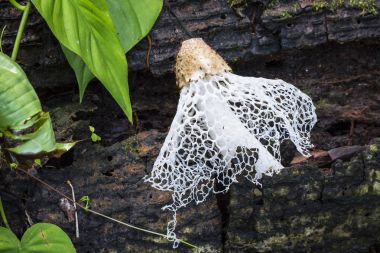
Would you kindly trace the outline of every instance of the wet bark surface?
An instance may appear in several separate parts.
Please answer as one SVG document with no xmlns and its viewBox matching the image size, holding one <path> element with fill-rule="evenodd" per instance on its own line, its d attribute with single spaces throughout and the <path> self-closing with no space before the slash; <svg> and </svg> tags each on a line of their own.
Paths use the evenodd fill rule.
<svg viewBox="0 0 380 253">
<path fill-rule="evenodd" d="M 379 221 L 379 175 L 378 163 L 379 153 L 377 148 L 380 140 L 376 139 L 364 152 L 358 152 L 350 158 L 344 160 L 338 159 L 329 166 L 325 164 L 316 164 L 311 161 L 286 169 L 278 176 L 271 178 L 266 177 L 262 180 L 263 188 L 257 188 L 244 184 L 235 184 L 231 190 L 230 196 L 226 246 L 226 252 L 379 252 L 379 236 L 377 232 L 380 228 Z"/>
<path fill-rule="evenodd" d="M 337 11 L 326 10 L 317 12 L 305 5 L 286 18 L 282 14 L 294 3 L 282 3 L 280 9 L 266 10 L 267 1 L 252 1 L 243 11 L 242 17 L 224 1 L 181 1 L 169 2 L 151 34 L 153 41 L 149 68 L 146 63 L 147 41 L 142 41 L 128 56 L 131 70 L 130 81 L 135 123 L 130 125 L 121 111 L 103 88 L 96 82 L 91 84 L 85 96 L 84 103 L 80 105 L 74 76 L 65 61 L 56 42 L 39 16 L 33 12 L 20 53 L 20 63 L 26 70 L 37 90 L 45 109 L 52 114 L 58 140 L 85 140 L 60 159 L 50 159 L 42 169 L 35 170 L 35 175 L 70 196 L 70 188 L 65 181 L 70 180 L 74 186 L 77 197 L 88 195 L 91 199 L 91 208 L 129 223 L 164 233 L 171 214 L 160 209 L 172 200 L 168 193 L 155 190 L 143 182 L 143 177 L 149 173 L 175 113 L 178 95 L 172 70 L 176 50 L 186 33 L 170 12 L 174 12 L 192 34 L 203 37 L 227 59 L 237 74 L 281 79 L 294 84 L 312 97 L 317 108 L 318 122 L 313 131 L 314 157 L 307 160 L 300 159 L 291 144 L 287 143 L 282 147 L 285 166 L 290 166 L 276 176 L 262 178 L 263 188 L 257 187 L 242 179 L 225 195 L 212 196 L 204 203 L 181 210 L 178 214 L 178 236 L 199 246 L 207 252 L 380 252 L 380 151 L 380 117 L 380 48 L 379 37 L 380 17 L 351 8 L 342 8 Z M 17 234 L 21 235 L 28 225 L 27 213 L 33 222 L 50 222 L 61 226 L 72 238 L 78 252 L 175 252 L 166 240 L 129 229 L 83 211 L 79 212 L 80 239 L 75 239 L 75 226 L 59 205 L 60 197 L 32 180 L 2 166 L 0 172 L 0 191 L 10 223 Z M 9 7 L 6 1 L 0 1 L 0 26 L 4 23 L 8 24 L 4 48 L 9 51 L 19 20 L 19 13 Z M 103 141 L 94 144 L 89 141 L 89 125 L 93 125 Z M 333 150 L 333 160 L 326 151 L 345 146 L 357 148 Z M 181 245 L 177 252 L 191 251 L 186 247 Z"/>
</svg>

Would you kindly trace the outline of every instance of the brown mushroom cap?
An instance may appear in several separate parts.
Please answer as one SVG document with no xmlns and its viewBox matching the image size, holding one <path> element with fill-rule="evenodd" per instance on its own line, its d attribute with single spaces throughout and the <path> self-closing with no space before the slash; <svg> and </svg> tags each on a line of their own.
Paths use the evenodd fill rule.
<svg viewBox="0 0 380 253">
<path fill-rule="evenodd" d="M 200 38 L 193 38 L 183 42 L 177 56 L 175 68 L 177 86 L 181 88 L 188 84 L 192 80 L 203 78 L 208 75 L 212 74 L 216 74 L 226 72 L 231 72 L 231 69 L 221 56 L 210 47 Z"/>
</svg>

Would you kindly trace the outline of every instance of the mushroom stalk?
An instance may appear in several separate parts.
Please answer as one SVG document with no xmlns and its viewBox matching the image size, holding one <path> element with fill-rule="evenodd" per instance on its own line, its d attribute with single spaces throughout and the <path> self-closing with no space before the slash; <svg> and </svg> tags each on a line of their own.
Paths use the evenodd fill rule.
<svg viewBox="0 0 380 253">
<path fill-rule="evenodd" d="M 168 238 L 174 242 L 174 248 L 178 245 L 175 232 L 176 221 L 176 214 L 179 209 L 193 202 L 197 204 L 202 203 L 211 192 L 227 192 L 232 183 L 237 182 L 237 176 L 242 175 L 254 184 L 258 184 L 263 175 L 272 175 L 279 172 L 283 168 L 281 164 L 280 145 L 282 141 L 289 139 L 294 143 L 300 153 L 306 156 L 310 156 L 309 150 L 312 146 L 310 139 L 310 132 L 317 120 L 314 107 L 311 98 L 292 85 L 280 80 L 249 77 L 242 77 L 231 73 L 231 69 L 223 59 L 201 39 L 191 39 L 183 42 L 177 57 L 176 70 L 177 84 L 181 91 L 177 112 L 150 176 L 145 178 L 156 189 L 172 192 L 172 204 L 163 207 L 173 212 L 173 220 L 168 223 L 167 234 Z"/>
</svg>

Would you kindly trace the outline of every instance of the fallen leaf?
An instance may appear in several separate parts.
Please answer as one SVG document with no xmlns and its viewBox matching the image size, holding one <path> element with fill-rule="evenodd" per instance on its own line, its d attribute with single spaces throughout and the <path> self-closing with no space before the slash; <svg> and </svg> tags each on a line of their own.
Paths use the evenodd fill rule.
<svg viewBox="0 0 380 253">
<path fill-rule="evenodd" d="M 313 150 L 312 152 L 311 150 L 312 157 L 315 158 L 325 157 L 328 156 L 328 152 L 324 150 Z M 308 160 L 308 157 L 306 157 L 300 154 L 297 154 L 293 159 L 291 162 L 292 165 L 304 162 Z"/>
<path fill-rule="evenodd" d="M 348 159 L 352 157 L 354 155 L 364 150 L 366 148 L 363 146 L 353 145 L 355 146 L 345 146 L 332 149 L 328 151 L 328 153 L 332 161 L 334 161 L 338 159 Z"/>
</svg>

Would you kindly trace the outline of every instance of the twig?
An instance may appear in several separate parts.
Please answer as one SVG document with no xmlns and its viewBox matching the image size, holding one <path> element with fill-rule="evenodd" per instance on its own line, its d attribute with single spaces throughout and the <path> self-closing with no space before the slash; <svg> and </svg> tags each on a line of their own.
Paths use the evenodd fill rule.
<svg viewBox="0 0 380 253">
<path fill-rule="evenodd" d="M 72 192 L 72 199 L 74 200 L 73 203 L 75 211 L 75 216 L 76 232 L 76 238 L 79 238 L 79 227 L 78 218 L 76 202 L 75 199 L 76 201 L 75 195 L 74 188 L 70 181 L 67 181 L 67 183 L 70 187 Z"/>
<path fill-rule="evenodd" d="M 350 121 L 350 129 L 349 136 L 348 145 L 351 146 L 353 142 L 353 138 L 355 131 L 355 121 L 356 120 L 352 119 Z"/>
<path fill-rule="evenodd" d="M 2 38 L 3 40 L 4 33 L 7 27 L 6 25 L 5 25 L 2 30 L 0 36 L 0 52 L 3 53 L 2 42 Z"/>
<path fill-rule="evenodd" d="M 140 131 L 141 126 L 139 118 L 137 112 L 137 110 L 135 110 L 134 113 L 134 120 L 136 127 L 136 133 L 139 133 Z"/>
<path fill-rule="evenodd" d="M 31 218 L 26 209 L 25 208 L 25 213 L 27 220 L 27 221 L 30 227 L 31 226 L 34 224 L 34 223 Z"/>
<path fill-rule="evenodd" d="M 10 230 L 11 230 L 11 229 L 7 220 L 4 210 L 1 197 L 0 198 L 0 214 L 5 226 Z"/>
<path fill-rule="evenodd" d="M 88 208 L 86 208 L 82 205 L 80 203 L 76 202 L 71 198 L 65 194 L 61 192 L 52 186 L 37 177 L 22 169 L 18 169 L 17 172 L 21 171 L 22 172 L 33 179 L 41 184 L 50 190 L 53 191 L 59 195 L 74 203 L 76 203 L 77 206 L 86 211 L 102 217 L 120 224 L 130 228 L 134 229 L 151 234 L 160 236 L 166 238 L 164 239 L 168 239 L 166 235 L 161 233 L 156 232 L 145 229 L 120 221 L 108 216 Z M 186 241 L 182 240 L 179 239 L 179 242 L 190 247 L 196 249 L 200 249 L 197 246 L 190 243 Z"/>
<path fill-rule="evenodd" d="M 147 37 L 148 43 L 148 47 L 146 57 L 146 65 L 149 70 L 150 67 L 150 57 L 152 46 L 152 39 L 150 35 L 148 33 Z"/>
<path fill-rule="evenodd" d="M 173 12 L 169 4 L 170 3 L 165 3 L 165 7 L 167 8 L 169 12 L 176 20 L 180 26 L 183 31 L 184 31 L 188 38 L 193 38 L 194 36 L 192 34 L 186 27 L 176 14 L 176 13 Z"/>
</svg>

